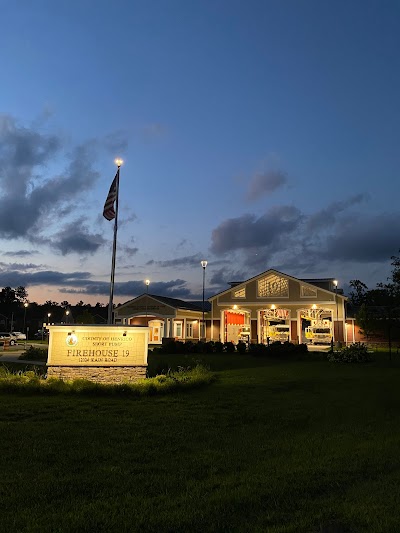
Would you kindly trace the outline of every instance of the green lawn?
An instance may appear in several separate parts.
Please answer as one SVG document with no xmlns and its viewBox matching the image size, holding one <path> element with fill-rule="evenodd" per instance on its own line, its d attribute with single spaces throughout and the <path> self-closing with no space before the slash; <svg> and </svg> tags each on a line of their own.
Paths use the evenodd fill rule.
<svg viewBox="0 0 400 533">
<path fill-rule="evenodd" d="M 390 364 L 385 356 L 374 364 L 345 366 L 319 361 L 276 362 L 235 355 L 183 357 L 175 356 L 151 357 L 150 368 L 172 367 L 177 364 L 190 367 L 197 359 L 217 370 L 218 380 L 206 388 L 162 396 L 141 398 L 22 395 L 1 393 L 0 397 L 1 465 L 1 499 L 0 530 L 10 532 L 229 532 L 398 532 L 400 528 L 400 370 L 397 358 Z"/>
</svg>

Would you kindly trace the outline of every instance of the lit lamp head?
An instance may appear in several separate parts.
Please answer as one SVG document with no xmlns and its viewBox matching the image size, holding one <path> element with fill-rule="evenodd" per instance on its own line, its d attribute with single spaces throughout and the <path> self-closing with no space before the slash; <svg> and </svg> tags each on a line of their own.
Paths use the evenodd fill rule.
<svg viewBox="0 0 400 533">
<path fill-rule="evenodd" d="M 27 303 L 29 302 L 25 302 L 24 305 L 25 308 L 27 308 L 29 304 Z"/>
<path fill-rule="evenodd" d="M 119 158 L 116 158 L 114 161 L 114 162 L 117 166 L 119 169 L 123 163 L 123 160 Z"/>
<path fill-rule="evenodd" d="M 202 268 L 205 269 L 207 267 L 208 261 L 206 260 L 202 260 L 201 263 Z"/>
<path fill-rule="evenodd" d="M 335 279 L 334 281 L 333 279 L 333 283 L 334 285 L 336 289 L 338 285 L 338 281 Z"/>
<path fill-rule="evenodd" d="M 150 283 L 150 281 L 151 280 L 147 279 L 145 281 L 146 286 L 148 287 Z"/>
<path fill-rule="evenodd" d="M 271 307 L 271 309 L 275 309 L 276 308 L 275 304 L 272 304 Z"/>
</svg>

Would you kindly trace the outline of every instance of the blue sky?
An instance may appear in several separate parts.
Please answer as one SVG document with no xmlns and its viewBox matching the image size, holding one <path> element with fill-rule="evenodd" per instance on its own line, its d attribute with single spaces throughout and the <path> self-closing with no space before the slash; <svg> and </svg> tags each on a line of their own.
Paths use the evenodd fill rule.
<svg viewBox="0 0 400 533">
<path fill-rule="evenodd" d="M 1 113 L 0 118 L 0 287 L 26 285 L 30 301 L 108 302 L 113 224 L 102 217 L 103 204 L 115 172 L 114 157 L 122 157 L 115 304 L 145 293 L 144 279 L 151 279 L 151 293 L 186 299 L 201 299 L 202 285 L 201 259 L 207 259 L 206 295 L 226 289 L 229 281 L 247 279 L 271 267 L 299 278 L 335 277 L 345 290 L 351 279 L 362 279 L 371 289 L 390 274 L 390 257 L 400 250 L 399 176 L 400 4 L 396 1 L 344 1 L 126 0 L 0 0 Z"/>
</svg>

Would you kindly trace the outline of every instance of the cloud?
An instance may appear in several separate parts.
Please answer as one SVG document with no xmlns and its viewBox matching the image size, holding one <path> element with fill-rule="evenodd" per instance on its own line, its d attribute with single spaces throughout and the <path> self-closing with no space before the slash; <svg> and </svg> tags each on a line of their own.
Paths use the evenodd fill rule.
<svg viewBox="0 0 400 533">
<path fill-rule="evenodd" d="M 39 270 L 42 265 L 13 263 L 13 264 L 0 263 L 0 287 L 9 286 L 14 287 L 23 286 L 27 288 L 28 292 L 30 287 L 41 286 L 55 287 L 60 293 L 71 294 L 96 295 L 109 296 L 110 288 L 110 282 L 94 280 L 92 274 L 86 271 L 77 271 L 69 273 L 60 272 L 52 270 Z M 158 282 L 152 282 L 150 286 L 150 293 L 176 298 L 194 298 L 185 280 L 178 278 L 170 281 Z M 142 280 L 136 281 L 116 282 L 114 286 L 114 295 L 133 298 L 145 292 L 145 286 Z"/>
<path fill-rule="evenodd" d="M 209 285 L 216 286 L 224 287 L 226 290 L 228 283 L 235 281 L 243 281 L 248 279 L 248 273 L 243 270 L 235 270 L 224 268 L 222 268 L 217 270 L 213 271 L 208 282 Z"/>
<path fill-rule="evenodd" d="M 91 168 L 92 152 L 96 143 L 85 143 L 75 148 L 66 156 L 70 160 L 64 174 L 46 178 L 44 172 L 45 167 L 57 156 L 62 155 L 62 140 L 59 136 L 43 134 L 39 131 L 19 125 L 13 117 L 3 114 L 0 118 L 0 183 L 2 194 L 0 198 L 0 238 L 11 239 L 26 237 L 35 242 L 40 232 L 46 228 L 46 218 L 52 211 L 68 213 L 76 206 L 76 198 L 81 197 L 83 192 L 91 188 L 98 178 L 98 173 Z"/>
<path fill-rule="evenodd" d="M 254 176 L 249 185 L 247 195 L 247 199 L 251 201 L 257 200 L 261 196 L 272 193 L 278 189 L 282 187 L 288 183 L 288 179 L 286 173 L 279 170 L 269 170 L 263 173 L 259 173 Z"/>
<path fill-rule="evenodd" d="M 8 263 L 0 262 L 0 272 L 3 271 L 15 270 L 22 271 L 33 270 L 37 270 L 44 267 L 44 265 L 39 265 L 32 263 Z"/>
<path fill-rule="evenodd" d="M 396 254 L 400 247 L 399 233 L 398 229 L 400 225 L 400 214 L 396 213 L 385 213 L 378 215 L 367 215 L 349 216 L 342 220 L 334 233 L 327 239 L 325 248 L 322 250 L 321 257 L 328 260 L 334 259 L 342 261 L 359 262 L 387 262 L 391 256 Z"/>
<path fill-rule="evenodd" d="M 309 231 L 319 231 L 323 228 L 329 228 L 336 223 L 342 212 L 349 208 L 368 200 L 368 195 L 364 194 L 359 194 L 339 202 L 334 202 L 310 216 L 308 218 L 306 230 Z"/>
<path fill-rule="evenodd" d="M 119 248 L 119 252 L 122 252 L 126 256 L 130 258 L 135 255 L 136 255 L 139 249 L 136 247 L 131 247 L 127 245 L 120 245 Z"/>
<path fill-rule="evenodd" d="M 272 250 L 278 246 L 283 236 L 293 233 L 302 221 L 303 216 L 297 208 L 290 206 L 280 206 L 271 208 L 270 210 L 260 217 L 253 214 L 245 214 L 240 217 L 226 220 L 213 230 L 212 237 L 211 252 L 220 255 L 236 250 L 270 246 Z"/>
<path fill-rule="evenodd" d="M 149 293 L 176 298 L 189 297 L 191 294 L 189 289 L 187 288 L 185 280 L 178 279 L 165 282 L 155 282 L 150 284 Z M 104 295 L 108 295 L 110 290 L 110 286 L 109 282 L 88 281 L 84 281 L 79 284 L 75 284 L 73 288 L 64 287 L 60 288 L 60 292 L 70 294 Z M 116 282 L 114 286 L 114 296 L 125 296 L 132 298 L 145 293 L 145 286 L 142 280 L 138 281 Z"/>
<path fill-rule="evenodd" d="M 80 272 L 64 273 L 55 271 L 47 270 L 36 272 L 25 273 L 18 269 L 17 269 L 0 272 L 0 287 L 9 286 L 15 287 L 19 286 L 30 287 L 28 286 L 49 285 L 58 287 L 61 285 L 74 285 L 79 284 L 90 279 L 91 275 L 89 272 Z"/>
<path fill-rule="evenodd" d="M 200 266 L 200 262 L 205 258 L 199 253 L 194 255 L 177 258 L 171 260 L 161 261 L 157 261 L 151 260 L 146 263 L 146 265 L 155 265 L 159 266 L 163 268 L 178 267 L 191 267 L 196 266 L 194 267 Z"/>
<path fill-rule="evenodd" d="M 71 253 L 84 254 L 93 254 L 108 241 L 100 234 L 91 233 L 88 229 L 84 218 L 82 217 L 66 225 L 56 235 L 56 240 L 52 240 L 52 246 L 61 252 L 64 256 Z"/>
<path fill-rule="evenodd" d="M 35 251 L 23 250 L 20 250 L 16 251 L 10 251 L 4 252 L 1 254 L 5 256 L 16 257 L 25 257 L 33 255 L 35 255 L 39 252 Z"/>
<path fill-rule="evenodd" d="M 14 174 L 11 172 L 2 173 L 2 180 L 7 185 L 18 184 L 26 187 L 30 176 L 30 169 L 39 165 L 43 165 L 52 156 L 57 152 L 61 144 L 61 139 L 54 135 L 45 135 L 31 129 L 18 125 L 13 117 L 9 115 L 3 114 L 0 117 L 0 159 L 2 169 L 14 170 Z"/>
</svg>

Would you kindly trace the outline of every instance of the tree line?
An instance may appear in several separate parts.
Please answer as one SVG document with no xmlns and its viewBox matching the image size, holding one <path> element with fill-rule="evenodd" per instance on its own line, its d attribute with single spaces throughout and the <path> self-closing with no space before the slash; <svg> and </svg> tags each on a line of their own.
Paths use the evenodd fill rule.
<svg viewBox="0 0 400 533">
<path fill-rule="evenodd" d="M 374 289 L 368 289 L 367 285 L 359 280 L 351 280 L 350 283 L 352 290 L 349 295 L 350 304 L 354 306 L 356 323 L 360 328 L 367 340 L 383 340 L 388 343 L 390 356 L 392 352 L 393 343 L 400 341 L 400 257 L 392 255 L 391 260 L 392 271 L 385 283 L 380 281 Z"/>
<path fill-rule="evenodd" d="M 27 331 L 32 334 L 42 327 L 43 323 L 68 323 L 99 324 L 107 322 L 108 306 L 98 302 L 93 306 L 80 301 L 75 305 L 70 304 L 66 299 L 60 303 L 54 301 L 48 300 L 42 304 L 28 301 L 28 293 L 25 287 L 21 286 L 14 288 L 8 286 L 3 288 L 0 292 L 0 331 Z"/>
</svg>

